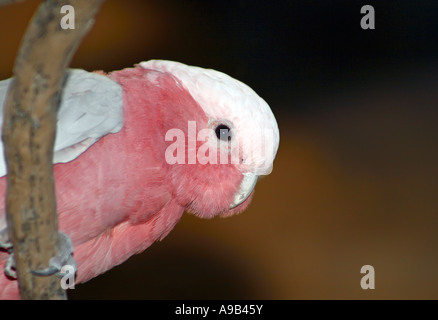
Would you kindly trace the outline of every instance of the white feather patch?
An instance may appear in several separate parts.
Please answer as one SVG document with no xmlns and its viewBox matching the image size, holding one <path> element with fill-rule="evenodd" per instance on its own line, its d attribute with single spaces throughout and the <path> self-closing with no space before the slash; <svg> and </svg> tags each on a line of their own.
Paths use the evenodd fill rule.
<svg viewBox="0 0 438 320">
<path fill-rule="evenodd" d="M 54 163 L 63 163 L 71 161 L 76 158 L 102 137 L 109 133 L 115 133 L 121 130 L 123 123 L 123 109 L 122 90 L 120 85 L 107 77 L 96 73 L 93 73 L 78 69 L 69 69 L 68 76 L 63 92 L 61 104 L 58 113 L 57 130 L 54 149 Z M 0 123 L 3 124 L 3 111 L 8 87 L 12 79 L 8 79 L 0 82 Z M 6 175 L 6 166 L 3 151 L 3 143 L 1 140 L 0 145 L 0 177 Z"/>
</svg>

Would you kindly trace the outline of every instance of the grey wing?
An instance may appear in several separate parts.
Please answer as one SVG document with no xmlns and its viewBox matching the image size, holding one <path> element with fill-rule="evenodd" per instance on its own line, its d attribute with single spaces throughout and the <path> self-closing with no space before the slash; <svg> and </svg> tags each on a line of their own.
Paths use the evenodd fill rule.
<svg viewBox="0 0 438 320">
<path fill-rule="evenodd" d="M 70 69 L 63 92 L 61 104 L 58 112 L 57 125 L 57 130 L 54 149 L 54 163 L 67 162 L 71 161 L 76 158 L 98 140 L 107 134 L 119 132 L 123 125 L 123 109 L 122 90 L 120 85 L 116 82 L 103 75 L 78 69 Z M 3 108 L 8 87 L 12 79 L 8 79 L 0 82 L 0 123 L 3 124 Z M 3 153 L 3 143 L 1 140 L 0 145 L 0 177 L 6 175 L 6 166 Z"/>
</svg>

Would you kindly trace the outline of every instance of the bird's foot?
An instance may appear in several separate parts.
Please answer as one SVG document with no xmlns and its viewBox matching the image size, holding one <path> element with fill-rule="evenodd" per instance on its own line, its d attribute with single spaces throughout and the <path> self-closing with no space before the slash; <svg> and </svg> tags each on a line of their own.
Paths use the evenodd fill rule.
<svg viewBox="0 0 438 320">
<path fill-rule="evenodd" d="M 62 277 L 71 272 L 76 273 L 77 269 L 76 263 L 72 256 L 73 252 L 73 246 L 70 237 L 63 232 L 59 232 L 58 251 L 58 255 L 49 259 L 49 267 L 44 269 L 34 270 L 30 271 L 35 275 L 40 276 L 50 276 L 54 274 L 60 277 Z M 4 269 L 6 276 L 13 279 L 17 279 L 17 276 L 13 251 L 12 244 L 8 237 L 7 228 L 0 230 L 0 248 L 10 253 Z M 64 266 L 69 266 L 66 273 L 63 269 Z"/>
<path fill-rule="evenodd" d="M 13 256 L 12 243 L 9 238 L 8 231 L 6 227 L 0 230 L 0 249 L 9 253 L 9 256 L 6 262 L 4 269 L 4 271 L 7 277 L 15 279 L 17 278 L 14 260 Z"/>
<path fill-rule="evenodd" d="M 5 250 L 3 251 L 8 251 L 12 249 L 12 242 L 10 241 L 7 228 L 6 227 L 0 230 L 0 249 Z"/>
<path fill-rule="evenodd" d="M 59 277 L 62 277 L 71 272 L 65 272 L 63 266 L 70 266 L 69 270 L 73 270 L 73 273 L 76 273 L 77 269 L 77 265 L 72 255 L 73 253 L 73 245 L 69 236 L 62 232 L 59 232 L 58 252 L 58 256 L 52 257 L 49 261 L 49 267 L 44 269 L 36 270 L 32 270 L 32 274 L 39 276 L 50 276 L 55 274 Z"/>
</svg>

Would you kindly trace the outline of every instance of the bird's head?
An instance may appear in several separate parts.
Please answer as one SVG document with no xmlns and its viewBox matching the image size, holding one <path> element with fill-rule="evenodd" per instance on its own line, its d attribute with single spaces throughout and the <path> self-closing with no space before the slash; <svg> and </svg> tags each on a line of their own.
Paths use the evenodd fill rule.
<svg viewBox="0 0 438 320">
<path fill-rule="evenodd" d="M 273 163 L 279 144 L 279 130 L 274 116 L 268 104 L 249 87 L 243 83 L 223 73 L 213 70 L 190 66 L 176 62 L 161 60 L 153 60 L 140 63 L 141 67 L 171 74 L 178 80 L 178 84 L 188 91 L 193 98 L 199 105 L 205 114 L 205 121 L 201 123 L 189 122 L 187 132 L 196 131 L 197 142 L 193 143 L 196 159 L 191 160 L 196 162 L 190 164 L 190 154 L 185 159 L 189 162 L 179 167 L 190 166 L 196 170 L 189 170 L 187 179 L 191 179 L 190 193 L 192 197 L 188 210 L 202 217 L 211 217 L 217 214 L 227 216 L 241 211 L 248 205 L 257 180 L 260 175 L 267 175 L 272 171 Z M 187 188 L 187 183 L 181 182 L 180 189 Z M 190 153 L 190 133 L 189 139 L 186 143 Z"/>
</svg>

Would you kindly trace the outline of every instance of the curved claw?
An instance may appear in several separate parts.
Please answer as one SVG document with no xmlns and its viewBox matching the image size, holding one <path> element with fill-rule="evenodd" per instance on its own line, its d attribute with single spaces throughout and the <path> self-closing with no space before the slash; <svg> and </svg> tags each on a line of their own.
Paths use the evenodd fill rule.
<svg viewBox="0 0 438 320">
<path fill-rule="evenodd" d="M 10 241 L 7 228 L 6 227 L 0 230 L 0 249 L 2 249 L 6 251 L 10 251 L 12 248 L 12 242 Z"/>
<path fill-rule="evenodd" d="M 7 260 L 5 264 L 4 271 L 5 275 L 10 278 L 16 280 L 17 278 L 17 273 L 15 267 L 15 263 L 13 255 L 13 253 L 11 253 Z"/>
<path fill-rule="evenodd" d="M 59 272 L 61 270 L 55 266 L 51 266 L 49 267 L 44 269 L 36 270 L 31 270 L 32 274 L 39 276 L 50 276 Z"/>
<path fill-rule="evenodd" d="M 57 277 L 62 278 L 68 275 L 72 272 L 74 274 L 75 274 L 77 270 L 76 263 L 71 259 L 68 264 L 64 265 L 71 267 L 66 271 L 68 272 L 62 272 L 64 268 L 64 266 L 61 268 L 57 267 L 59 266 L 52 265 L 47 268 L 38 270 L 33 270 L 31 271 L 33 275 L 40 276 L 44 276 L 42 277 L 51 276 L 55 274 L 56 274 Z"/>
</svg>

